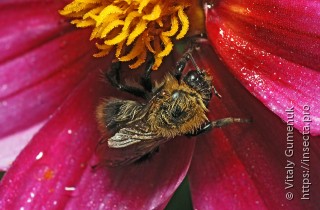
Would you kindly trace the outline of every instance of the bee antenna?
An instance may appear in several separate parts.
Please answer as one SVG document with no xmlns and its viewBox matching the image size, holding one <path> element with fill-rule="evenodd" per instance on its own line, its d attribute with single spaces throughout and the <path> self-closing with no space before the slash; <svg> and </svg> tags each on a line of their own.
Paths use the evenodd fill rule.
<svg viewBox="0 0 320 210">
<path fill-rule="evenodd" d="M 194 66 L 198 72 L 202 74 L 202 71 L 201 70 L 195 61 L 191 53 L 189 52 L 188 51 L 188 56 Z"/>
</svg>

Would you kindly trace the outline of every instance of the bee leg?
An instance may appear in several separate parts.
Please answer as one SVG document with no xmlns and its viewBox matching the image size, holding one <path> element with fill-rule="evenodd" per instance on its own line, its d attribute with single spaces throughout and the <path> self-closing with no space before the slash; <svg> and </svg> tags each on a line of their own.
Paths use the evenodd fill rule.
<svg viewBox="0 0 320 210">
<path fill-rule="evenodd" d="M 121 67 L 120 62 L 114 62 L 116 63 L 112 63 L 110 72 L 106 73 L 106 77 L 111 84 L 113 86 L 122 91 L 127 92 L 138 97 L 140 97 L 146 99 L 147 97 L 147 93 L 143 90 L 139 88 L 125 85 L 126 84 L 121 84 L 120 79 L 120 73 Z"/>
<path fill-rule="evenodd" d="M 222 98 L 222 97 L 216 89 L 215 86 L 212 85 L 212 89 L 214 93 L 218 98 Z"/>
<path fill-rule="evenodd" d="M 181 58 L 176 64 L 176 68 L 174 74 L 174 75 L 178 81 L 180 81 L 182 73 L 188 61 L 190 60 L 195 68 L 196 68 L 196 71 L 201 72 L 201 70 L 197 64 L 196 63 L 192 55 L 192 51 L 197 48 L 195 46 L 191 46 L 187 52 L 185 52 Z"/>
<path fill-rule="evenodd" d="M 144 75 L 141 78 L 140 84 L 143 86 L 146 91 L 151 92 L 152 92 L 153 86 L 151 80 L 151 75 L 152 67 L 155 61 L 153 57 L 151 58 L 150 58 L 147 62 Z"/>
<path fill-rule="evenodd" d="M 187 50 L 176 64 L 176 68 L 174 74 L 174 75 L 179 82 L 181 77 L 181 76 L 184 69 L 188 61 L 191 60 L 192 63 L 198 72 L 200 69 L 196 63 L 192 55 L 193 50 L 199 48 L 199 43 L 207 42 L 207 35 L 204 33 L 203 33 L 195 36 L 194 36 L 189 44 L 188 50 Z"/>
<path fill-rule="evenodd" d="M 203 133 L 208 131 L 214 128 L 219 128 L 235 123 L 251 123 L 252 121 L 251 119 L 247 119 L 239 118 L 227 117 L 229 118 L 225 118 L 210 122 L 209 122 L 205 124 L 199 129 L 194 133 L 189 133 L 185 135 L 190 136 L 196 136 Z"/>
<path fill-rule="evenodd" d="M 189 51 L 185 53 L 184 54 L 176 64 L 176 67 L 174 73 L 175 78 L 179 81 L 180 81 L 182 73 L 187 63 L 190 59 L 190 53 Z"/>
</svg>

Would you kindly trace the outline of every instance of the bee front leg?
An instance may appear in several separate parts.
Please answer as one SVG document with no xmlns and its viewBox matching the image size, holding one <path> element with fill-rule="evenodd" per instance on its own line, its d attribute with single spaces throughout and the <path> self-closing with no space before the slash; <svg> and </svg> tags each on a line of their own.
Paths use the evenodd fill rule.
<svg viewBox="0 0 320 210">
<path fill-rule="evenodd" d="M 143 86 L 146 91 L 151 92 L 152 92 L 153 86 L 151 80 L 151 75 L 152 67 L 155 61 L 153 57 L 151 58 L 150 58 L 147 62 L 144 75 L 141 78 L 140 84 Z"/>
<path fill-rule="evenodd" d="M 201 72 L 201 70 L 195 61 L 195 60 L 192 55 L 193 50 L 197 47 L 194 46 L 192 47 L 190 47 L 188 51 L 183 54 L 182 58 L 176 63 L 176 68 L 174 74 L 174 75 L 178 81 L 180 81 L 182 73 L 182 72 L 185 68 L 186 65 L 188 61 L 191 61 L 196 70 L 196 71 Z"/>
<path fill-rule="evenodd" d="M 174 73 L 173 73 L 175 77 L 178 81 L 180 81 L 182 73 L 187 63 L 190 59 L 190 53 L 188 50 L 187 52 L 183 54 L 183 55 L 180 59 L 176 64 L 176 67 Z"/>
<path fill-rule="evenodd" d="M 113 86 L 122 91 L 127 92 L 136 96 L 139 97 L 146 99 L 147 97 L 147 93 L 143 90 L 137 87 L 128 86 L 124 84 L 121 84 L 120 79 L 120 74 L 121 66 L 120 62 L 114 62 L 116 63 L 112 63 L 110 71 L 106 73 L 106 77 L 111 84 Z"/>
<path fill-rule="evenodd" d="M 185 67 L 187 62 L 189 59 L 188 55 L 186 55 L 182 57 L 176 64 L 176 68 L 174 74 L 174 75 L 179 82 L 182 74 L 182 70 L 183 71 Z"/>
<path fill-rule="evenodd" d="M 229 118 L 225 118 L 210 122 L 206 123 L 199 129 L 195 131 L 197 132 L 191 133 L 186 134 L 186 136 L 196 136 L 208 131 L 209 131 L 214 128 L 219 128 L 235 123 L 251 123 L 252 121 L 251 119 L 247 119 L 239 118 L 227 117 Z"/>
</svg>

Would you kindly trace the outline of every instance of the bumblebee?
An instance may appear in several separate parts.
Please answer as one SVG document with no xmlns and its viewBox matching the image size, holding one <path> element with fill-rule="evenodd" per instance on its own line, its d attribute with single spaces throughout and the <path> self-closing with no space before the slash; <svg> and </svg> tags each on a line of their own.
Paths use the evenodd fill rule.
<svg viewBox="0 0 320 210">
<path fill-rule="evenodd" d="M 215 121 L 209 121 L 206 115 L 208 111 L 208 105 L 214 92 L 216 96 L 221 97 L 212 84 L 212 78 L 203 70 L 198 67 L 192 55 L 192 49 L 189 49 L 177 63 L 174 71 L 166 75 L 163 81 L 158 84 L 153 84 L 150 77 L 153 60 L 148 62 L 145 72 L 140 81 L 141 88 L 126 85 L 120 82 L 120 63 L 113 63 L 110 70 L 106 75 L 112 86 L 118 89 L 132 94 L 145 100 L 145 104 L 134 100 L 127 100 L 115 98 L 110 98 L 101 102 L 97 109 L 97 120 L 103 134 L 103 138 L 99 144 L 107 144 L 109 148 L 122 149 L 127 149 L 127 152 L 119 157 L 107 161 L 107 166 L 115 166 L 124 165 L 146 159 L 155 153 L 161 144 L 177 136 L 185 135 L 190 136 L 195 136 L 200 134 L 213 128 L 225 126 L 232 123 L 239 122 L 250 122 L 246 119 L 236 118 L 225 118 Z M 191 61 L 195 69 L 191 70 L 184 75 L 182 74 L 188 61 Z M 112 133 L 112 137 L 107 137 L 108 131 Z"/>
</svg>

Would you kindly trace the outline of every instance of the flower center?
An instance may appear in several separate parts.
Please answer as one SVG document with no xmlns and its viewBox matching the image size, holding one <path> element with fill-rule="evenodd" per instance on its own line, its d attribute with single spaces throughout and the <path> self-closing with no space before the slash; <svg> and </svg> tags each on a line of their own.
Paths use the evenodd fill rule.
<svg viewBox="0 0 320 210">
<path fill-rule="evenodd" d="M 155 62 L 152 68 L 155 70 L 160 66 L 164 57 L 168 55 L 173 50 L 173 39 L 177 40 L 183 38 L 187 34 L 189 27 L 189 20 L 186 14 L 186 9 L 192 4 L 191 0 L 112 0 L 74 0 L 60 11 L 61 15 L 73 18 L 74 19 L 70 22 L 78 27 L 94 27 L 90 39 L 97 39 L 96 47 L 101 51 L 93 56 L 98 57 L 102 57 L 106 55 L 115 47 L 115 54 L 118 60 L 123 62 L 134 60 L 133 64 L 129 65 L 130 68 L 137 68 L 144 63 L 147 57 L 147 52 L 151 52 L 154 56 Z"/>
</svg>

